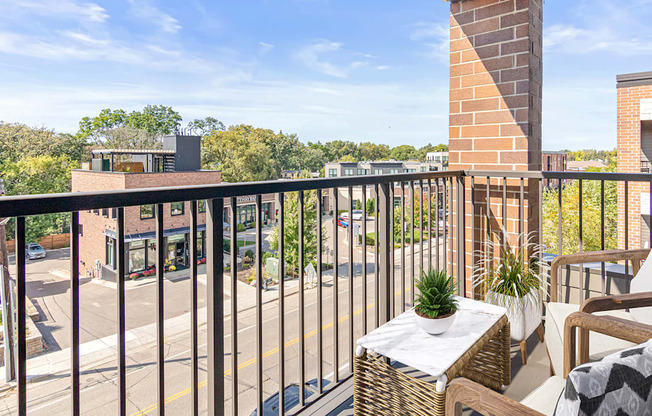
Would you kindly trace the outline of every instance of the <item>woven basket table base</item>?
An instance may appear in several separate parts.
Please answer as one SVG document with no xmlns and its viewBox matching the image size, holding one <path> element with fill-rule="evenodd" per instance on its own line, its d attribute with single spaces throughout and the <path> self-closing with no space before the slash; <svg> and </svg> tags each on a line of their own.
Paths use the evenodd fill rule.
<svg viewBox="0 0 652 416">
<path fill-rule="evenodd" d="M 365 352 L 360 356 L 354 358 L 354 416 L 387 415 L 445 415 L 445 392 L 437 392 L 433 383 L 416 378 L 386 363 L 384 357 L 376 357 Z M 507 319 L 505 315 L 493 327 L 446 372 L 449 381 L 459 375 L 466 377 L 496 390 L 511 383 L 510 342 L 510 327 Z"/>
</svg>

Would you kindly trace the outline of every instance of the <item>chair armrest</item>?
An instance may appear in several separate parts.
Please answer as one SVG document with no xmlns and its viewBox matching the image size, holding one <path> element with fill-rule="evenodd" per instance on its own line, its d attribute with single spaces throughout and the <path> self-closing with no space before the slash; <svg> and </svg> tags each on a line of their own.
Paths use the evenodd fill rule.
<svg viewBox="0 0 652 416">
<path fill-rule="evenodd" d="M 594 315 L 584 312 L 573 312 L 566 318 L 564 332 L 564 373 L 563 377 L 566 378 L 570 372 L 576 365 L 576 333 L 575 328 L 596 332 L 638 344 L 646 341 L 652 338 L 652 326 L 633 321 L 610 316 L 604 316 Z M 586 348 L 588 352 L 588 337 L 585 337 L 581 340 L 584 345 L 580 345 L 580 349 Z M 585 357 L 581 357 L 580 365 L 586 362 Z"/>
<path fill-rule="evenodd" d="M 544 416 L 543 414 L 468 379 L 464 378 L 458 378 L 453 381 L 446 390 L 446 416 L 462 416 L 462 406 L 466 406 L 484 415 L 496 415 L 494 416 L 507 415 Z"/>
<path fill-rule="evenodd" d="M 558 271 L 560 266 L 572 264 L 577 264 L 595 262 L 622 261 L 631 261 L 635 276 L 640 268 L 640 262 L 648 257 L 651 249 L 637 249 L 635 250 L 614 250 L 596 251 L 576 253 L 567 255 L 561 255 L 554 258 L 551 264 L 550 289 L 550 296 L 551 302 L 557 302 L 558 288 Z"/>
<path fill-rule="evenodd" d="M 585 301 L 580 308 L 580 312 L 592 313 L 594 312 L 647 307 L 652 306 L 652 291 L 650 292 L 644 292 L 629 294 L 614 295 L 591 298 Z"/>
</svg>

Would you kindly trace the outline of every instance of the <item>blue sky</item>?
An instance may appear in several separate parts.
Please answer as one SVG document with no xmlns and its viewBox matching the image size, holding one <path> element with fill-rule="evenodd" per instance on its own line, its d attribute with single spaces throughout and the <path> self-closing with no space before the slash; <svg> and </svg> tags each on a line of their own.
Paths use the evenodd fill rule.
<svg viewBox="0 0 652 416">
<path fill-rule="evenodd" d="M 302 141 L 343 139 L 380 142 L 392 145 L 448 142 L 448 42 L 449 4 L 442 1 L 334 0 L 191 1 L 123 0 L 109 1 L 75 0 L 0 0 L 0 121 L 21 122 L 75 133 L 80 118 L 95 115 L 103 108 L 141 109 L 146 104 L 167 104 L 180 112 L 186 122 L 199 117 L 214 116 L 228 125 L 244 123 L 298 134 Z M 544 149 L 613 148 L 616 144 L 616 74 L 652 70 L 652 0 L 617 2 L 610 0 L 546 0 L 544 7 Z"/>
</svg>

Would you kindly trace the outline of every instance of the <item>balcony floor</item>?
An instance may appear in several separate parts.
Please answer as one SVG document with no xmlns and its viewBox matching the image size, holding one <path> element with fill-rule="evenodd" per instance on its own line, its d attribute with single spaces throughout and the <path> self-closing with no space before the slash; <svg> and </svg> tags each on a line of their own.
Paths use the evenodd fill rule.
<svg viewBox="0 0 652 416">
<path fill-rule="evenodd" d="M 545 343 L 540 343 L 536 334 L 534 334 L 527 340 L 528 358 L 528 363 L 524 366 L 522 365 L 520 349 L 518 343 L 513 343 L 511 349 L 512 383 L 504 392 L 505 395 L 517 401 L 522 400 L 532 391 L 542 384 L 549 376 L 549 362 L 546 350 Z M 353 392 L 352 385 L 345 392 L 340 395 L 341 400 L 339 405 L 333 410 L 327 413 L 323 413 L 316 409 L 314 414 L 333 416 L 342 415 L 353 415 Z"/>
</svg>

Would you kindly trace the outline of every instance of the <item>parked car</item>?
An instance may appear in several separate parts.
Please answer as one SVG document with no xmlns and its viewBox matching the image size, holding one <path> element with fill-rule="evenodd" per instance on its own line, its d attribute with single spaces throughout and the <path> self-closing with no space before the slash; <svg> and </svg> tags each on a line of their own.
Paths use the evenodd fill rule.
<svg viewBox="0 0 652 416">
<path fill-rule="evenodd" d="M 363 211 L 361 210 L 353 210 L 352 213 L 352 219 L 356 221 L 361 220 L 363 219 L 364 215 Z"/>
<path fill-rule="evenodd" d="M 26 245 L 25 252 L 26 258 L 30 260 L 45 258 L 47 254 L 43 247 L 37 243 L 29 243 Z"/>
<path fill-rule="evenodd" d="M 338 218 L 338 226 L 340 226 L 346 228 L 348 227 L 348 221 L 349 223 L 348 216 L 340 215 Z"/>
<path fill-rule="evenodd" d="M 285 403 L 284 401 L 285 412 L 287 412 L 294 407 L 299 404 L 300 394 L 299 389 L 299 385 L 295 383 L 292 383 L 284 389 L 284 395 Z M 263 416 L 275 416 L 279 415 L 279 393 L 277 392 L 266 399 L 263 403 Z M 306 399 L 312 395 L 318 392 L 318 379 L 315 378 L 305 383 L 304 396 Z M 322 379 L 322 385 L 325 386 L 330 383 L 327 379 Z M 250 416 L 257 416 L 257 410 L 254 410 Z"/>
</svg>

